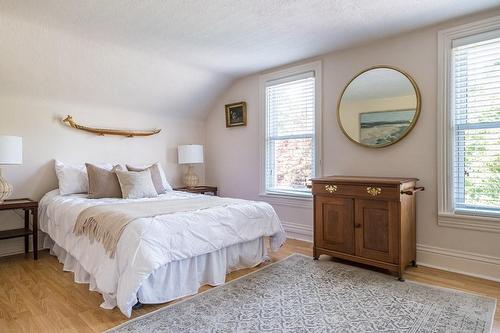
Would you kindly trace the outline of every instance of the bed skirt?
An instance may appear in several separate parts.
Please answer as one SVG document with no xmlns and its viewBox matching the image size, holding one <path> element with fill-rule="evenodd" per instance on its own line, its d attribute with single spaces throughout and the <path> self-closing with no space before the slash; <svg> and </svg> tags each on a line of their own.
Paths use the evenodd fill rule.
<svg viewBox="0 0 500 333">
<path fill-rule="evenodd" d="M 213 286 L 224 284 L 226 274 L 239 269 L 254 267 L 268 259 L 264 237 L 255 240 L 230 246 L 210 253 L 187 259 L 172 262 L 161 267 L 152 273 L 142 284 L 137 294 L 139 301 L 144 304 L 154 304 L 165 303 L 183 297 L 196 294 L 201 286 L 207 284 Z M 74 272 L 74 282 L 89 284 L 89 290 L 98 292 L 102 294 L 104 301 L 101 305 L 102 308 L 109 309 L 116 307 L 116 295 L 104 293 L 100 291 L 94 278 L 87 272 L 83 268 L 76 259 L 55 243 L 49 236 L 45 234 L 44 248 L 50 248 L 50 254 L 56 256 L 63 267 L 64 271 Z"/>
</svg>

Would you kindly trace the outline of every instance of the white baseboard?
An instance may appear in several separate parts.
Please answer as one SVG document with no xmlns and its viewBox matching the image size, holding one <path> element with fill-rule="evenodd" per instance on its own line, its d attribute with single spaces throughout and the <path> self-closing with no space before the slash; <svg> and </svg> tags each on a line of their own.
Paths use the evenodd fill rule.
<svg viewBox="0 0 500 333">
<path fill-rule="evenodd" d="M 419 265 L 435 268 L 458 273 L 500 282 L 500 257 L 497 257 L 481 254 L 458 250 L 449 249 L 421 244 L 417 244 L 417 261 Z M 311 226 L 289 222 L 282 222 L 283 226 L 287 234 L 288 238 L 311 242 L 313 238 L 313 231 Z M 0 257 L 24 253 L 24 241 L 22 238 L 6 240 L 0 242 Z M 41 238 L 38 245 L 42 246 Z M 30 238 L 30 252 L 32 242 Z"/>
<path fill-rule="evenodd" d="M 287 236 L 287 238 L 294 239 L 311 242 L 313 241 L 313 231 L 311 226 L 289 222 L 282 221 L 282 224 L 286 232 Z"/>
<path fill-rule="evenodd" d="M 15 238 L 13 239 L 2 240 L 0 243 L 0 257 L 15 255 L 24 253 L 24 238 Z M 38 244 L 39 250 L 43 250 L 43 239 L 41 235 L 39 235 L 38 240 Z M 32 244 L 32 236 L 30 236 L 29 245 L 29 250 L 31 253 L 33 249 Z"/>
<path fill-rule="evenodd" d="M 417 261 L 420 265 L 462 274 L 486 279 L 500 282 L 500 257 L 486 255 L 464 251 L 449 249 L 421 244 L 417 244 Z M 312 242 L 313 238 L 313 233 L 312 226 L 308 226 L 290 222 L 282 222 L 288 238 Z"/>
<path fill-rule="evenodd" d="M 19 239 L 15 239 L 3 240 L 0 244 L 0 257 L 8 256 L 18 254 L 24 252 L 24 240 L 20 238 Z M 31 237 L 30 240 L 31 242 Z"/>
<path fill-rule="evenodd" d="M 445 270 L 462 274 L 500 282 L 500 257 L 497 257 L 464 251 L 448 249 L 421 244 L 417 244 L 417 261 L 419 265 Z"/>
</svg>

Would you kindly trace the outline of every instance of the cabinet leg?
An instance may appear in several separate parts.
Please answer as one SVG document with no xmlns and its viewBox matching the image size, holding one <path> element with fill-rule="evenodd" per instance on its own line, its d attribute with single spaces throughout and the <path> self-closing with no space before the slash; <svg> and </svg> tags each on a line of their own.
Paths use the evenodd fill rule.
<svg viewBox="0 0 500 333">
<path fill-rule="evenodd" d="M 319 259 L 319 255 L 316 250 L 317 249 L 313 248 L 313 260 L 317 260 Z"/>
<path fill-rule="evenodd" d="M 412 267 L 418 267 L 417 262 L 416 264 L 416 260 L 412 260 L 411 263 Z"/>
</svg>

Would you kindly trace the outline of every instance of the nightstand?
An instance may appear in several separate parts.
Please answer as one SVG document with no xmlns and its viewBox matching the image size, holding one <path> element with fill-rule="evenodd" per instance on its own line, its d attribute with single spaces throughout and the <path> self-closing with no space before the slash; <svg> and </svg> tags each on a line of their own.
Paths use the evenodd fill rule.
<svg viewBox="0 0 500 333">
<path fill-rule="evenodd" d="M 25 223 L 24 228 L 5 230 L 0 231 L 0 240 L 5 239 L 17 238 L 24 237 L 25 253 L 26 255 L 29 251 L 29 235 L 33 235 L 33 252 L 34 260 L 38 260 L 38 220 L 37 222 L 38 214 L 38 202 L 27 198 L 23 198 L 19 199 L 12 199 L 6 200 L 0 203 L 0 211 L 7 210 L 15 210 L 22 209 L 24 212 L 24 219 Z M 29 227 L 29 217 L 30 211 L 33 217 L 33 224 L 31 231 Z"/>
<path fill-rule="evenodd" d="M 197 187 L 190 188 L 184 187 L 174 188 L 174 190 L 178 191 L 182 191 L 186 192 L 203 194 L 208 193 L 213 193 L 214 196 L 217 196 L 217 191 L 218 191 L 217 187 L 211 186 L 195 186 Z"/>
</svg>

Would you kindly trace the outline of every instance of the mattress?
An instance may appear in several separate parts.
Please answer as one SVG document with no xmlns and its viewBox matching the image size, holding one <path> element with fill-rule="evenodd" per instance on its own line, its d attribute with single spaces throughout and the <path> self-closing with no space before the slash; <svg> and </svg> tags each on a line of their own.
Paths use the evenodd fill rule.
<svg viewBox="0 0 500 333">
<path fill-rule="evenodd" d="M 285 234 L 279 219 L 271 206 L 264 202 L 242 201 L 232 205 L 188 212 L 182 212 L 135 220 L 126 227 L 118 244 L 115 258 L 109 258 L 100 242 L 92 242 L 85 236 L 76 236 L 72 231 L 78 214 L 86 208 L 97 205 L 146 200 L 181 200 L 191 196 L 201 196 L 196 194 L 172 191 L 153 199 L 87 199 L 85 195 L 60 196 L 56 189 L 48 193 L 41 199 L 39 212 L 40 229 L 48 235 L 47 244 L 51 250 L 65 265 L 65 269 L 75 272 L 75 281 L 90 284 L 90 289 L 100 292 L 106 301 L 101 305 L 106 308 L 117 306 L 127 316 L 131 315 L 132 306 L 139 300 L 144 303 L 161 303 L 197 292 L 199 286 L 206 283 L 214 285 L 222 284 L 227 272 L 239 268 L 255 266 L 263 260 L 266 254 L 263 237 L 269 236 L 271 250 L 276 250 L 285 242 Z"/>
</svg>

